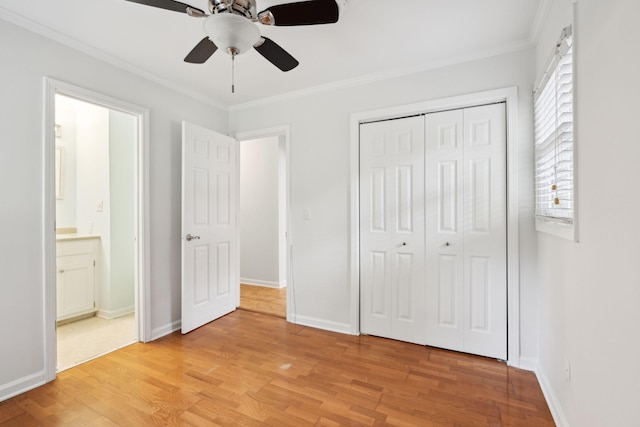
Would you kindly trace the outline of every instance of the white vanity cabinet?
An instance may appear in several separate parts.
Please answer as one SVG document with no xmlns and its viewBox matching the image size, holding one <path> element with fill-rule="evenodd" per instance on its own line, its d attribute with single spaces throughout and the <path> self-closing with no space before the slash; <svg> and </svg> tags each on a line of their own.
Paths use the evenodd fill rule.
<svg viewBox="0 0 640 427">
<path fill-rule="evenodd" d="M 63 238 L 58 238 L 56 244 L 56 264 L 57 316 L 57 321 L 91 313 L 96 311 L 95 295 L 98 283 L 98 262 L 99 238 L 95 236 L 67 236 Z"/>
</svg>

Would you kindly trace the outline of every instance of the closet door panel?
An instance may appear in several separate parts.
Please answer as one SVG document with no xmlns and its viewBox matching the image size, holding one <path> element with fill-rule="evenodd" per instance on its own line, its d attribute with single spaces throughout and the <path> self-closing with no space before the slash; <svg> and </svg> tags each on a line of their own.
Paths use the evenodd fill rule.
<svg viewBox="0 0 640 427">
<path fill-rule="evenodd" d="M 390 175 L 390 156 L 393 151 L 389 137 L 387 127 L 383 122 L 369 125 L 363 125 L 360 145 L 361 171 L 360 183 L 361 195 L 360 225 L 361 229 L 361 332 L 368 334 L 374 333 L 385 337 L 391 335 L 391 287 L 393 253 L 389 247 L 389 241 L 394 229 L 395 215 L 389 208 L 389 203 L 394 203 L 393 179 Z"/>
<path fill-rule="evenodd" d="M 463 138 L 463 114 L 461 110 L 428 114 L 425 118 L 426 152 L 425 175 L 426 203 L 426 240 L 425 277 L 427 284 L 427 299 L 425 308 L 427 315 L 426 331 L 428 345 L 462 351 L 463 345 L 462 309 L 463 249 L 462 216 L 463 194 L 462 190 Z"/>
<path fill-rule="evenodd" d="M 361 204 L 360 219 L 361 241 L 361 329 L 363 333 L 423 344 L 425 340 L 424 277 L 424 117 L 407 118 L 360 125 L 360 190 Z"/>
<path fill-rule="evenodd" d="M 504 103 L 464 109 L 464 191 L 465 197 L 463 210 L 464 226 L 464 264 L 463 282 L 464 308 L 464 344 L 463 351 L 506 360 L 507 340 L 506 219 L 506 124 Z"/>
<path fill-rule="evenodd" d="M 427 288 L 427 343 L 434 346 L 497 358 L 506 359 L 506 140 L 504 103 L 451 111 L 427 114 L 425 122 L 426 148 L 425 186 L 426 190 L 426 255 L 425 259 Z"/>
</svg>

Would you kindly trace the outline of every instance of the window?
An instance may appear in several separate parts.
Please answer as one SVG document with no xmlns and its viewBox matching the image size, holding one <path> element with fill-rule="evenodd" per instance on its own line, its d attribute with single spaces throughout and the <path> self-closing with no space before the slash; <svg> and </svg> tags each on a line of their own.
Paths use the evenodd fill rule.
<svg viewBox="0 0 640 427">
<path fill-rule="evenodd" d="M 574 227 L 575 211 L 574 200 L 574 141 L 573 118 L 573 48 L 571 27 L 567 27 L 563 31 L 551 61 L 534 92 L 534 133 L 535 155 L 535 204 L 536 228 L 540 231 L 548 232 L 571 240 L 575 239 Z"/>
</svg>

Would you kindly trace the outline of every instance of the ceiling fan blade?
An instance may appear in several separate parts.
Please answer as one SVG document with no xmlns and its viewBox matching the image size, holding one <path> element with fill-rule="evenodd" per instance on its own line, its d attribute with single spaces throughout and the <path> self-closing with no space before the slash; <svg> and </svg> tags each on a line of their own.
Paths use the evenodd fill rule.
<svg viewBox="0 0 640 427">
<path fill-rule="evenodd" d="M 310 25 L 334 23 L 338 21 L 339 15 L 339 10 L 338 5 L 335 0 L 309 0 L 305 1 L 276 5 L 271 7 L 258 14 L 258 20 L 262 23 L 267 25 L 286 26 Z"/>
<path fill-rule="evenodd" d="M 206 13 L 200 9 L 191 6 L 187 4 L 172 0 L 125 0 L 127 1 L 144 5 L 151 6 L 168 10 L 185 13 L 189 13 L 191 15 L 188 10 L 195 11 L 197 15 L 206 15 Z"/>
<path fill-rule="evenodd" d="M 270 39 L 262 36 L 261 41 L 262 43 L 253 47 L 265 58 L 282 71 L 289 71 L 299 65 L 298 61 L 281 47 Z"/>
<path fill-rule="evenodd" d="M 205 37 L 196 45 L 184 59 L 185 62 L 197 64 L 201 64 L 207 61 L 218 49 L 216 45 L 207 37 Z"/>
</svg>

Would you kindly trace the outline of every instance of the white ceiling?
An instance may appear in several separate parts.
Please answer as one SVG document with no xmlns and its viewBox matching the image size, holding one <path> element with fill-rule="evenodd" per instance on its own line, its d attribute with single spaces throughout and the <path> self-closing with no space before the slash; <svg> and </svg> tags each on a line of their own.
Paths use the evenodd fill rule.
<svg viewBox="0 0 640 427">
<path fill-rule="evenodd" d="M 263 35 L 275 41 L 300 61 L 300 66 L 289 72 L 283 73 L 253 50 L 237 57 L 235 71 L 236 94 L 231 93 L 231 57 L 219 50 L 203 65 L 184 63 L 183 58 L 204 37 L 203 20 L 174 12 L 120 0 L 49 0 L 45 1 L 1 0 L 0 17 L 41 33 L 201 99 L 226 107 L 289 93 L 325 86 L 405 74 L 413 71 L 519 49 L 531 43 L 545 0 L 349 0 L 337 24 L 300 27 L 269 27 L 258 24 Z M 181 0 L 203 10 L 207 10 L 207 0 Z M 257 0 L 258 10 L 287 1 Z"/>
</svg>

